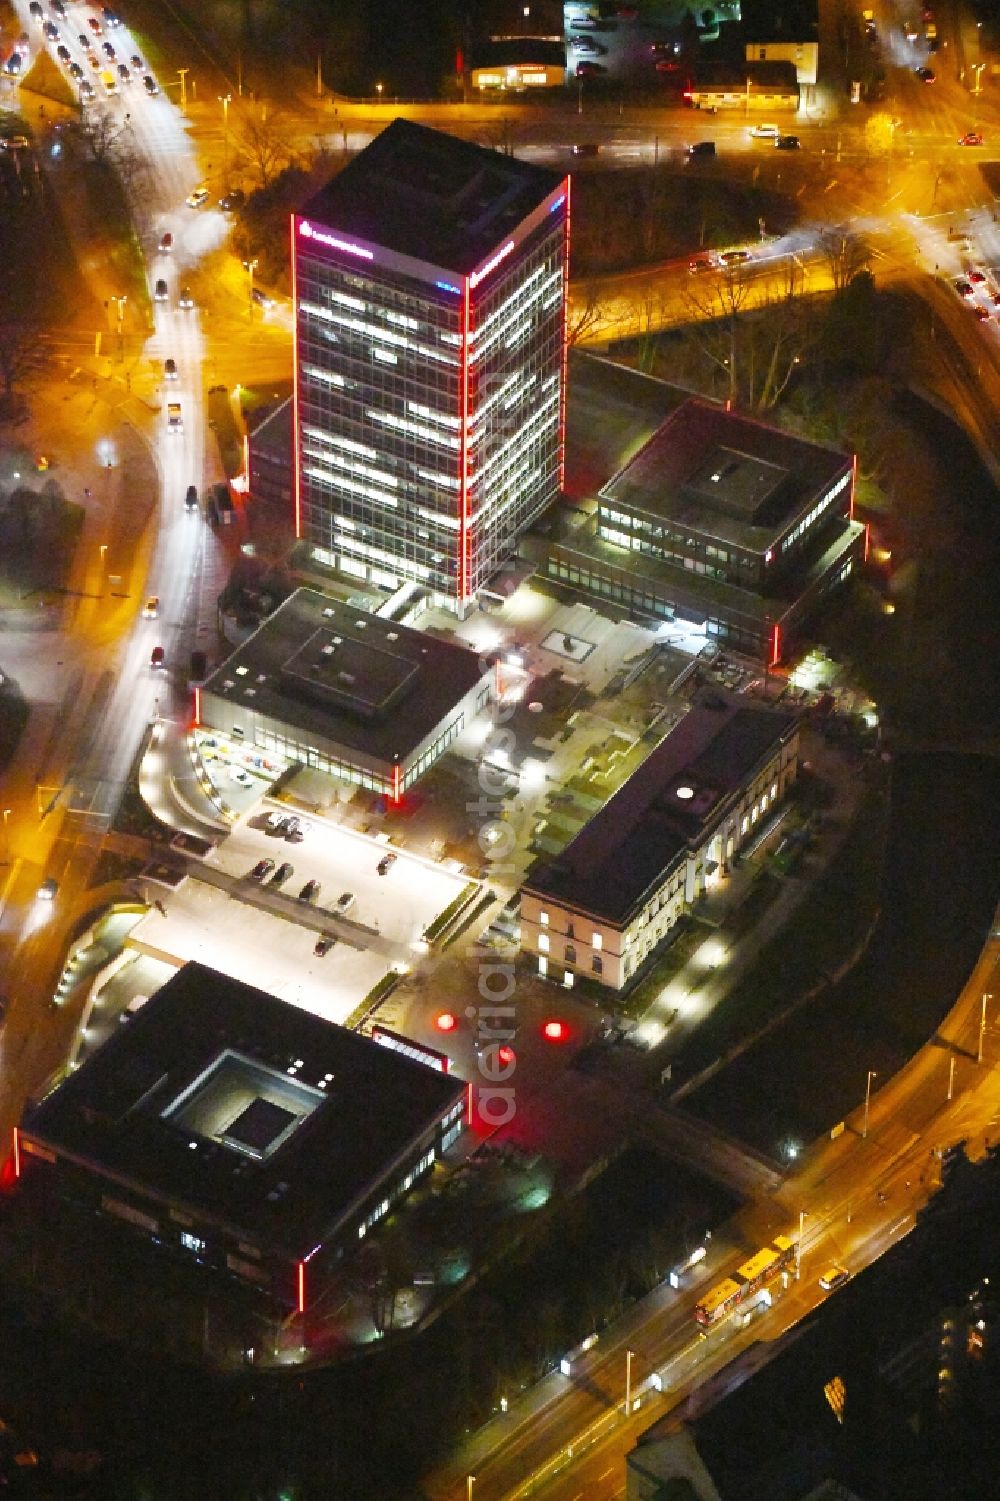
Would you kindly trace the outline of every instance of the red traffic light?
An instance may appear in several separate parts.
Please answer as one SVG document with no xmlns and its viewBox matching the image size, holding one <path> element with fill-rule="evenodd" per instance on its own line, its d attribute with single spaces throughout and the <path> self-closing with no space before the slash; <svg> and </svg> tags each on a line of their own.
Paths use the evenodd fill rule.
<svg viewBox="0 0 1000 1501">
<path fill-rule="evenodd" d="M 514 1064 L 516 1057 L 514 1050 L 509 1044 L 501 1044 L 498 1049 L 498 1061 L 505 1066 Z"/>
<path fill-rule="evenodd" d="M 455 1029 L 457 1025 L 456 1017 L 451 1012 L 441 1012 L 436 1018 L 435 1026 L 442 1032 L 449 1032 Z"/>
<path fill-rule="evenodd" d="M 543 1034 L 546 1039 L 550 1041 L 556 1042 L 564 1040 L 566 1036 L 566 1028 L 563 1022 L 556 1020 L 550 1020 L 543 1025 Z"/>
</svg>

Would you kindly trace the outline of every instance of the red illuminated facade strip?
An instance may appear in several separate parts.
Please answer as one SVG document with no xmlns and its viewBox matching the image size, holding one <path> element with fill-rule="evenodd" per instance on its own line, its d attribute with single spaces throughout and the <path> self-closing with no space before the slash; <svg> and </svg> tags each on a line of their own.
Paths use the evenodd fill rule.
<svg viewBox="0 0 1000 1501">
<path fill-rule="evenodd" d="M 297 1313 L 300 1315 L 304 1314 L 306 1308 L 305 1261 L 299 1261 L 297 1269 Z"/>
<path fill-rule="evenodd" d="M 393 803 L 397 804 L 400 802 L 402 794 L 402 771 L 399 765 L 393 765 L 393 773 L 391 799 Z"/>
<path fill-rule="evenodd" d="M 293 430 L 294 455 L 293 470 L 295 521 L 295 534 L 298 539 L 302 537 L 301 516 L 301 478 L 299 404 L 299 322 L 297 280 L 296 237 L 296 215 L 291 215 L 290 220 L 293 329 Z"/>
<path fill-rule="evenodd" d="M 772 626 L 771 641 L 771 656 L 769 666 L 773 667 L 779 663 L 781 656 L 781 628 L 780 623 L 776 622 Z"/>
<path fill-rule="evenodd" d="M 194 726 L 198 728 L 201 724 L 201 704 L 200 700 L 201 690 L 200 686 L 196 685 L 194 689 Z"/>
<path fill-rule="evenodd" d="M 559 415 L 559 490 L 564 490 L 565 469 L 566 403 L 568 367 L 568 312 L 570 249 L 571 179 L 567 176 L 563 186 L 565 194 L 564 245 L 562 319 L 562 372 Z"/>
<path fill-rule="evenodd" d="M 870 541 L 870 523 L 865 523 L 864 532 L 864 547 L 863 560 L 865 564 L 869 561 Z"/>
<path fill-rule="evenodd" d="M 462 324 L 460 332 L 461 363 L 460 376 L 459 524 L 459 600 L 463 601 L 469 597 L 469 562 L 468 468 L 469 369 L 470 349 L 470 281 L 465 277 L 462 289 Z"/>
<path fill-rule="evenodd" d="M 19 1128 L 15 1127 L 13 1131 L 13 1157 L 14 1175 L 15 1179 L 19 1179 L 21 1175 L 20 1152 Z"/>
<path fill-rule="evenodd" d="M 858 464 L 856 452 L 852 459 L 852 469 L 850 491 L 849 514 L 849 520 L 854 521 L 855 491 Z"/>
</svg>

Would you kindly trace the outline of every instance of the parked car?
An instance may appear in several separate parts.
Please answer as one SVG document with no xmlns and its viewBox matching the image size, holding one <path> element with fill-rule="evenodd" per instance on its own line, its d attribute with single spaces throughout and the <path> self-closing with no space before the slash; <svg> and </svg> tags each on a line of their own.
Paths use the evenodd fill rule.
<svg viewBox="0 0 1000 1501">
<path fill-rule="evenodd" d="M 605 68 L 600 64 L 590 61 L 583 60 L 576 64 L 575 73 L 577 78 L 597 78 L 605 75 Z"/>
<path fill-rule="evenodd" d="M 285 861 L 279 864 L 274 874 L 269 883 L 272 887 L 279 887 L 294 874 L 294 868 L 290 862 Z"/>
<path fill-rule="evenodd" d="M 320 884 L 316 879 L 311 879 L 305 883 L 298 895 L 298 900 L 306 902 L 314 902 L 318 897 L 320 890 Z"/>
<path fill-rule="evenodd" d="M 331 936 L 325 936 L 318 939 L 314 947 L 314 955 L 320 957 L 325 956 L 334 946 L 336 942 L 335 938 Z"/>
<path fill-rule="evenodd" d="M 377 872 L 379 876 L 385 876 L 396 862 L 398 858 L 395 852 L 389 852 L 380 859 L 377 865 Z"/>
<path fill-rule="evenodd" d="M 151 97 L 158 95 L 159 89 L 153 77 L 147 74 L 143 78 L 143 86 L 148 95 Z M 133 65 L 141 67 L 141 63 Z"/>
<path fill-rule="evenodd" d="M 239 189 L 230 189 L 219 201 L 219 207 L 224 211 L 231 211 L 240 207 L 245 201 L 245 193 Z"/>
<path fill-rule="evenodd" d="M 344 892 L 338 897 L 335 907 L 336 911 L 341 915 L 346 915 L 354 906 L 356 902 L 356 896 L 350 892 Z"/>
<path fill-rule="evenodd" d="M 260 882 L 264 881 L 271 873 L 275 868 L 275 860 L 268 858 L 262 858 L 253 866 L 249 874 L 251 879 Z"/>
</svg>

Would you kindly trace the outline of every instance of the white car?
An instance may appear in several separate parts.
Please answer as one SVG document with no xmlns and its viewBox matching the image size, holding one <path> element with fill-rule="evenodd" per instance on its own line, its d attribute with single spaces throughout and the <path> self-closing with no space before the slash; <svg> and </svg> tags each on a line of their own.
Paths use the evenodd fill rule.
<svg viewBox="0 0 1000 1501">
<path fill-rule="evenodd" d="M 781 136 L 782 132 L 776 124 L 770 123 L 759 123 L 750 128 L 749 133 L 751 137 L 761 139 L 775 139 Z"/>
<path fill-rule="evenodd" d="M 154 619 L 158 617 L 160 604 L 159 597 L 155 595 L 151 595 L 146 600 L 142 612 L 143 617 L 149 619 Z"/>
<path fill-rule="evenodd" d="M 203 205 L 207 200 L 209 196 L 209 191 L 207 187 L 203 185 L 199 185 L 186 199 L 187 206 L 197 208 Z"/>
<path fill-rule="evenodd" d="M 50 902 L 54 901 L 58 893 L 59 888 L 57 882 L 52 878 L 46 878 L 39 887 L 37 893 L 37 899 L 41 901 Z"/>
</svg>

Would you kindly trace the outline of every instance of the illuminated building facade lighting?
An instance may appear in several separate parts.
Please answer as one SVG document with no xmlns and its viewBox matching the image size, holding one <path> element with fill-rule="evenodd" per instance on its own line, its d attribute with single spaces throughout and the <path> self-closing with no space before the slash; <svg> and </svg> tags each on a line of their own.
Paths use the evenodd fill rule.
<svg viewBox="0 0 1000 1501">
<path fill-rule="evenodd" d="M 461 611 L 513 553 L 519 536 L 556 497 L 562 476 L 565 397 L 565 312 L 569 243 L 569 182 L 556 174 L 405 121 L 396 121 L 294 219 L 296 528 L 316 558 L 368 584 L 392 588 L 411 580 Z"/>
</svg>

